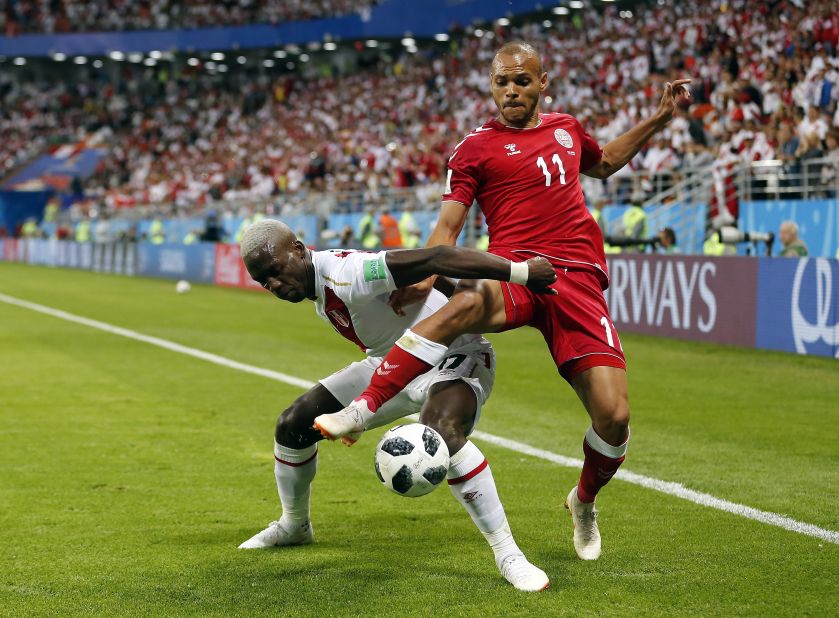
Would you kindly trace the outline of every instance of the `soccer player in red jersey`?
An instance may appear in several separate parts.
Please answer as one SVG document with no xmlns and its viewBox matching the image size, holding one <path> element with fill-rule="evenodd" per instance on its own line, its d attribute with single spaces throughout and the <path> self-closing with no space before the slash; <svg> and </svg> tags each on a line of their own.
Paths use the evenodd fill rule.
<svg viewBox="0 0 839 618">
<path fill-rule="evenodd" d="M 455 148 L 449 160 L 447 182 L 438 222 L 427 245 L 455 244 L 474 200 L 486 217 L 490 239 L 489 252 L 514 260 L 510 281 L 461 281 L 458 292 L 439 311 L 411 327 L 390 351 L 362 395 L 341 412 L 317 417 L 314 426 L 332 440 L 364 427 L 381 404 L 444 357 L 447 345 L 462 333 L 498 332 L 528 325 L 541 330 L 560 374 L 571 384 L 592 419 L 583 441 L 584 465 L 579 482 L 565 499 L 574 525 L 574 544 L 577 555 L 584 560 L 597 560 L 602 550 L 594 503 L 596 495 L 618 470 L 627 452 L 630 416 L 624 355 L 603 294 L 609 283 L 602 234 L 586 207 L 579 174 L 604 179 L 622 168 L 656 132 L 670 122 L 678 95 L 690 80 L 667 82 L 656 114 L 601 148 L 574 117 L 559 113 L 539 113 L 539 101 L 549 82 L 537 51 L 526 42 L 506 43 L 495 55 L 490 73 L 492 94 L 500 115 L 469 134 Z M 522 262 L 532 256 L 544 256 L 556 267 L 555 296 L 534 294 L 519 283 L 527 281 L 527 267 Z M 431 279 L 391 299 L 394 311 L 428 293 L 432 283 Z"/>
</svg>

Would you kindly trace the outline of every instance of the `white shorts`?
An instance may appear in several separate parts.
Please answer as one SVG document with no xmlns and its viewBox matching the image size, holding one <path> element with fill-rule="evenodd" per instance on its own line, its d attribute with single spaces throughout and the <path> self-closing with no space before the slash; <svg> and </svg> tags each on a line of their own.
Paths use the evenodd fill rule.
<svg viewBox="0 0 839 618">
<path fill-rule="evenodd" d="M 493 387 L 496 363 L 494 351 L 489 341 L 477 335 L 464 335 L 455 340 L 441 363 L 412 381 L 397 395 L 386 403 L 377 411 L 367 428 L 374 428 L 389 424 L 403 417 L 420 412 L 432 385 L 446 381 L 461 380 L 471 387 L 476 396 L 477 406 L 474 422 L 470 433 L 477 423 L 483 403 L 488 399 Z M 375 370 L 381 363 L 381 357 L 367 357 L 348 366 L 319 381 L 344 407 L 362 393 L 369 383 Z"/>
</svg>

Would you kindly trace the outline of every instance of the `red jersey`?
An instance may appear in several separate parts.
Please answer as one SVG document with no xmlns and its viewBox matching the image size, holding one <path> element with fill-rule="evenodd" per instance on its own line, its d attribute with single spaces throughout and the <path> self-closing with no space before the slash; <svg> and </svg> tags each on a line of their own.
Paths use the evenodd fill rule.
<svg viewBox="0 0 839 618">
<path fill-rule="evenodd" d="M 583 129 L 578 120 L 568 114 L 546 113 L 540 115 L 537 127 L 521 129 L 506 126 L 494 119 L 472 132 L 456 146 L 449 160 L 447 180 L 443 201 L 457 201 L 468 207 L 476 200 L 486 219 L 490 241 L 489 252 L 497 251 L 539 254 L 550 257 L 555 264 L 596 271 L 603 289 L 609 286 L 602 233 L 586 207 L 579 175 L 599 162 L 603 154 L 596 141 Z"/>
</svg>

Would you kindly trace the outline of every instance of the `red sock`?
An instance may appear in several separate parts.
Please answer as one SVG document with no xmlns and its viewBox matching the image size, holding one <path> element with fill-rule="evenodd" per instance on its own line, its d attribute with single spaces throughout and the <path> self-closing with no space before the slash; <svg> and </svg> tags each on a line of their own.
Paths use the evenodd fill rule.
<svg viewBox="0 0 839 618">
<path fill-rule="evenodd" d="M 577 495 L 580 501 L 586 503 L 593 502 L 600 489 L 608 483 L 625 459 L 625 455 L 615 457 L 611 457 L 600 452 L 589 444 L 589 434 L 588 432 L 583 444 L 584 463 L 577 490 Z M 611 447 L 613 452 L 621 450 L 626 453 L 626 443 L 621 447 Z M 592 429 L 588 430 L 593 433 Z"/>
<path fill-rule="evenodd" d="M 374 412 L 382 405 L 401 391 L 413 380 L 430 369 L 432 365 L 418 358 L 395 344 L 390 350 L 374 373 L 370 383 L 367 388 L 359 397 L 367 400 L 369 409 Z"/>
</svg>

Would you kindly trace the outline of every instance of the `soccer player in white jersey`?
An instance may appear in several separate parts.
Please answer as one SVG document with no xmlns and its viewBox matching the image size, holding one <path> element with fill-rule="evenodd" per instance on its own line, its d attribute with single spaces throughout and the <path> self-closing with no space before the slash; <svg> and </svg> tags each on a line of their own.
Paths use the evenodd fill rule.
<svg viewBox="0 0 839 618">
<path fill-rule="evenodd" d="M 299 302 L 307 298 L 316 302 L 316 311 L 335 331 L 360 347 L 367 356 L 324 379 L 292 403 L 278 418 L 274 435 L 275 475 L 282 508 L 281 518 L 239 546 L 244 549 L 309 544 L 313 539 L 310 511 L 310 493 L 317 466 L 318 441 L 324 436 L 312 426 L 317 415 L 338 411 L 358 396 L 382 361 L 380 357 L 413 325 L 446 304 L 446 296 L 435 289 L 423 302 L 407 307 L 403 315 L 396 315 L 388 304 L 389 294 L 399 287 L 419 282 L 433 274 L 463 278 L 490 278 L 519 281 L 538 293 L 554 293 L 547 287 L 556 280 L 554 269 L 541 257 L 513 266 L 509 260 L 475 250 L 442 246 L 425 249 L 373 253 L 340 250 L 310 251 L 283 222 L 265 219 L 247 229 L 241 243 L 241 253 L 251 277 L 282 301 Z M 451 457 L 447 480 L 454 497 L 462 504 L 491 547 L 501 575 L 520 591 L 540 591 L 550 584 L 545 572 L 528 562 L 514 540 L 487 461 L 477 446 L 467 439 L 493 386 L 495 361 L 491 344 L 479 335 L 464 335 L 451 343 L 441 364 L 437 363 L 379 410 L 369 428 L 386 424 L 417 411 L 421 422 L 437 430 L 446 441 Z M 411 346 L 417 354 L 436 355 L 441 346 L 420 337 L 401 344 Z M 360 437 L 360 432 L 343 438 L 350 445 Z"/>
</svg>

